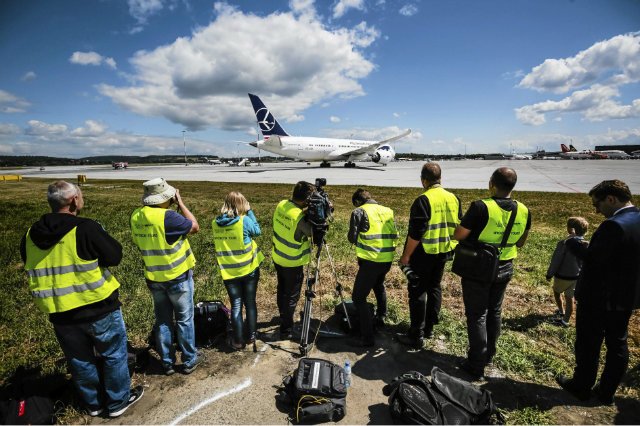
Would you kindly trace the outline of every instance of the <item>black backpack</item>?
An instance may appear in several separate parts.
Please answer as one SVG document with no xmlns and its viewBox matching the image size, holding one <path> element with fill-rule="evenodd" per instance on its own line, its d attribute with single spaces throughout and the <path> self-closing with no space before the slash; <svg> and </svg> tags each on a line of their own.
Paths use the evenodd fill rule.
<svg viewBox="0 0 640 426">
<path fill-rule="evenodd" d="M 436 424 L 441 425 L 486 424 L 504 424 L 504 418 L 493 402 L 491 392 L 477 387 L 466 381 L 450 376 L 437 367 L 433 367 L 430 380 L 419 372 L 411 371 L 397 377 L 389 384 L 383 388 L 384 395 L 388 396 L 390 413 L 396 424 Z"/>
<path fill-rule="evenodd" d="M 294 372 L 283 379 L 283 386 L 280 390 L 285 400 L 292 408 L 291 420 L 298 424 L 313 424 L 331 421 L 336 422 L 342 419 L 346 414 L 346 401 L 347 389 L 345 381 L 346 374 L 343 368 L 326 360 L 311 358 L 304 358 L 299 361 L 298 367 Z"/>
<path fill-rule="evenodd" d="M 196 347 L 209 347 L 214 344 L 218 337 L 226 333 L 230 323 L 230 311 L 221 300 L 215 300 L 213 301 L 201 301 L 194 305 L 194 323 L 196 343 Z"/>
</svg>

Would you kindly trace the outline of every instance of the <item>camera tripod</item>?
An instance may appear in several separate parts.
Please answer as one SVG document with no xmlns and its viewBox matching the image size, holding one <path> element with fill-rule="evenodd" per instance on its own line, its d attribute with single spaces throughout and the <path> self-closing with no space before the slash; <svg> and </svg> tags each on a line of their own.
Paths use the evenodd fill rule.
<svg viewBox="0 0 640 426">
<path fill-rule="evenodd" d="M 309 352 L 313 342 L 309 343 L 309 338 L 312 310 L 312 304 L 313 300 L 316 296 L 314 289 L 314 285 L 319 282 L 320 270 L 320 260 L 323 247 L 329 260 L 336 285 L 335 290 L 339 296 L 341 305 L 350 331 L 352 327 L 351 323 L 344 299 L 343 292 L 343 288 L 338 279 L 333 260 L 328 246 L 322 237 L 317 245 L 317 250 L 315 258 L 315 270 L 312 277 L 311 272 L 311 264 L 307 265 L 306 279 L 305 301 L 302 320 L 302 326 L 299 350 L 302 356 L 306 356 Z M 321 333 L 319 324 L 316 334 L 316 338 Z M 327 333 L 334 336 L 343 334 L 331 333 Z"/>
</svg>

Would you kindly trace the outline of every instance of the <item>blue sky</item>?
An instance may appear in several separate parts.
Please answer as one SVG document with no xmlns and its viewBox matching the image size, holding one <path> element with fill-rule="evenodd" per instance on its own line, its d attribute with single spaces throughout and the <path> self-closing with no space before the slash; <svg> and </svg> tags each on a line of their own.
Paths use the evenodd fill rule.
<svg viewBox="0 0 640 426">
<path fill-rule="evenodd" d="M 531 152 L 541 148 L 557 151 L 560 143 L 572 142 L 580 150 L 600 144 L 640 144 L 640 0 L 439 0 L 232 1 L 160 0 L 1 0 L 0 15 L 0 155 L 40 155 L 61 156 L 182 154 L 184 132 L 188 154 L 232 156 L 257 154 L 254 148 L 239 143 L 257 139 L 256 125 L 247 92 L 258 94 L 290 134 L 309 136 L 350 137 L 372 140 L 389 137 L 411 127 L 413 134 L 395 145 L 398 152 L 445 153 Z"/>
</svg>

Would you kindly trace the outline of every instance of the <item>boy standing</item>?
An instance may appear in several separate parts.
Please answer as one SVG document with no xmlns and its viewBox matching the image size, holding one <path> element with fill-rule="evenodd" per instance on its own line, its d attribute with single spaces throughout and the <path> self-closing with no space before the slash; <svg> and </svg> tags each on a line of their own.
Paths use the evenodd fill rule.
<svg viewBox="0 0 640 426">
<path fill-rule="evenodd" d="M 567 221 L 567 227 L 568 237 L 558 242 L 555 250 L 552 256 L 546 277 L 548 281 L 554 278 L 553 286 L 554 296 L 557 307 L 556 313 L 558 324 L 564 327 L 568 327 L 573 310 L 573 300 L 576 283 L 582 267 L 582 261 L 567 249 L 566 242 L 573 239 L 577 240 L 582 244 L 586 244 L 584 237 L 588 229 L 588 222 L 583 217 L 570 217 Z M 561 295 L 564 293 L 564 308 Z"/>
</svg>

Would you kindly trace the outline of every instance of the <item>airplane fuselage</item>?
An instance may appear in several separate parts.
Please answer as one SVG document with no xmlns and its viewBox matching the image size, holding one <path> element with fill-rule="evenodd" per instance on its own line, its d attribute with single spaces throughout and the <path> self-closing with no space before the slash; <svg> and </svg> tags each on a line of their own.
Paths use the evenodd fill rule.
<svg viewBox="0 0 640 426">
<path fill-rule="evenodd" d="M 370 158 L 369 154 L 350 155 L 345 153 L 371 145 L 376 142 L 359 140 L 307 137 L 285 136 L 271 136 L 269 139 L 256 141 L 254 146 L 266 151 L 292 158 L 310 161 L 332 161 L 343 160 L 347 161 L 366 160 Z"/>
</svg>

